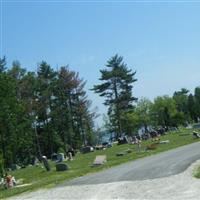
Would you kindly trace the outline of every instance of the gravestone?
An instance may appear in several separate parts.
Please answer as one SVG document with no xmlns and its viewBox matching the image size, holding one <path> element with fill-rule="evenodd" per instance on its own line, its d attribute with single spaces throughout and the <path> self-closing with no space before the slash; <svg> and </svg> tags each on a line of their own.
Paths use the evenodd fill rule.
<svg viewBox="0 0 200 200">
<path fill-rule="evenodd" d="M 51 156 L 51 160 L 54 161 L 58 160 L 57 159 L 57 156 L 59 156 L 55 153 L 54 152 Z"/>
<path fill-rule="evenodd" d="M 107 160 L 106 159 L 106 155 L 100 155 L 96 156 L 96 157 L 93 163 L 93 166 L 97 165 L 101 165 L 105 163 Z"/>
<path fill-rule="evenodd" d="M 194 131 L 193 132 L 193 138 L 196 138 L 194 139 L 199 138 L 200 138 L 200 134 L 198 132 Z"/>
<path fill-rule="evenodd" d="M 69 169 L 68 165 L 64 163 L 59 163 L 57 164 L 56 165 L 56 171 L 65 171 Z"/>
<path fill-rule="evenodd" d="M 132 153 L 132 150 L 131 149 L 127 149 L 126 152 L 127 153 Z"/>
<path fill-rule="evenodd" d="M 32 160 L 31 164 L 33 165 L 37 165 L 39 162 L 38 158 L 37 157 L 33 157 Z"/>
<path fill-rule="evenodd" d="M 118 145 L 125 144 L 129 143 L 128 138 L 129 137 L 126 136 L 118 138 Z"/>
<path fill-rule="evenodd" d="M 47 156 L 42 156 L 41 160 L 42 160 L 43 163 L 46 170 L 49 171 L 50 171 L 50 166 L 48 161 L 46 157 Z"/>
<path fill-rule="evenodd" d="M 97 150 L 102 150 L 103 148 L 103 146 L 101 145 L 96 145 L 95 148 Z"/>
<path fill-rule="evenodd" d="M 124 152 L 120 152 L 115 155 L 117 156 L 124 156 L 126 154 Z"/>
<path fill-rule="evenodd" d="M 57 162 L 61 162 L 64 161 L 64 153 L 58 153 L 57 156 Z"/>
<path fill-rule="evenodd" d="M 73 157 L 71 152 L 68 152 L 68 157 L 70 161 L 73 160 Z"/>
<path fill-rule="evenodd" d="M 95 151 L 94 150 L 94 148 L 90 146 L 87 146 L 82 148 L 82 153 L 87 153 Z"/>
<path fill-rule="evenodd" d="M 160 144 L 167 144 L 171 142 L 168 140 L 163 140 L 165 141 L 160 141 Z"/>
<path fill-rule="evenodd" d="M 12 164 L 11 167 L 11 169 L 12 171 L 17 170 L 21 168 L 20 166 L 16 164 Z"/>
<path fill-rule="evenodd" d="M 75 153 L 76 153 L 74 149 L 71 147 L 68 149 L 68 153 L 71 153 L 73 157 L 74 155 L 75 157 Z"/>
</svg>

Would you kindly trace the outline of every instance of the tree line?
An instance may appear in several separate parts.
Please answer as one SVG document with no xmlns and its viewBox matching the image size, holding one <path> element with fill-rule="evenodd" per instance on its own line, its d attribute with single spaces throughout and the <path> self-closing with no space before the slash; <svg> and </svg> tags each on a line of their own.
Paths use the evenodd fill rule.
<svg viewBox="0 0 200 200">
<path fill-rule="evenodd" d="M 92 145 L 94 141 L 94 119 L 97 114 L 91 111 L 91 101 L 88 100 L 85 88 L 86 81 L 79 77 L 78 73 L 72 70 L 67 66 L 60 67 L 56 72 L 50 65 L 43 61 L 38 65 L 38 69 L 36 73 L 28 71 L 20 65 L 19 61 L 14 61 L 11 67 L 6 68 L 6 59 L 5 57 L 0 60 L 0 156 L 4 161 L 4 165 L 8 167 L 13 163 L 17 163 L 26 165 L 30 163 L 30 159 L 34 156 L 40 157 L 42 155 L 49 157 L 55 152 L 66 152 L 69 147 L 79 148 L 83 145 Z"/>
<path fill-rule="evenodd" d="M 186 88 L 182 88 L 182 89 L 173 93 L 172 97 L 166 95 L 157 97 L 152 101 L 146 98 L 142 98 L 138 100 L 132 113 L 128 113 L 124 116 L 126 119 L 128 124 L 131 124 L 131 128 L 125 131 L 131 135 L 139 129 L 137 128 L 144 127 L 146 132 L 148 132 L 148 126 L 159 127 L 165 127 L 170 128 L 168 127 L 188 126 L 189 124 L 198 123 L 200 119 L 200 87 L 195 87 L 194 93 L 190 93 Z"/>
<path fill-rule="evenodd" d="M 60 67 L 57 71 L 47 63 L 43 61 L 38 65 L 37 73 L 31 72 L 22 67 L 18 61 L 14 61 L 11 67 L 6 68 L 6 57 L 0 59 L 0 170 L 2 165 L 7 167 L 14 163 L 25 164 L 29 164 L 32 156 L 40 157 L 42 155 L 49 157 L 55 152 L 66 152 L 69 146 L 78 149 L 85 145 L 93 145 L 97 143 L 97 137 L 99 134 L 94 125 L 94 120 L 98 116 L 96 112 L 91 111 L 91 101 L 88 100 L 85 88 L 86 81 L 79 76 L 79 73 L 72 70 L 67 66 Z M 108 60 L 105 67 L 100 72 L 100 83 L 93 86 L 91 90 L 103 97 L 105 105 L 108 109 L 105 125 L 107 132 L 114 133 L 116 139 L 123 134 L 134 135 L 142 125 L 147 130 L 148 125 L 157 126 L 173 126 L 186 125 L 192 122 L 198 122 L 200 118 L 200 87 L 195 87 L 194 95 L 184 88 L 179 91 L 175 91 L 172 97 L 168 96 L 160 96 L 151 101 L 146 98 L 137 99 L 133 94 L 133 86 L 136 81 L 136 71 L 134 71 L 123 62 L 123 57 L 116 55 Z"/>
<path fill-rule="evenodd" d="M 200 117 L 200 87 L 195 87 L 194 94 L 190 93 L 188 89 L 183 88 L 179 91 L 175 91 L 172 97 L 166 95 L 157 97 L 152 101 L 146 98 L 142 98 L 138 100 L 137 98 L 133 96 L 133 83 L 137 81 L 135 77 L 137 71 L 132 71 L 124 62 L 121 56 L 116 55 L 109 59 L 104 70 L 100 70 L 100 79 L 101 83 L 93 87 L 93 90 L 105 99 L 104 103 L 108 108 L 108 116 L 105 121 L 105 126 L 109 133 L 115 133 L 115 138 L 117 138 L 124 134 L 132 135 L 136 133 L 139 128 L 144 127 L 146 132 L 148 127 L 148 126 L 159 127 L 178 127 L 180 124 L 185 126 L 190 123 L 194 123 L 199 121 Z"/>
</svg>

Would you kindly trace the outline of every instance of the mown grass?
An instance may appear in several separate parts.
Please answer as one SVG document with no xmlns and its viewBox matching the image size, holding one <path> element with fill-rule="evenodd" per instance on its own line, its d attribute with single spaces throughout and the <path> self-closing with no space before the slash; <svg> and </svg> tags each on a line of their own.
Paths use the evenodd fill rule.
<svg viewBox="0 0 200 200">
<path fill-rule="evenodd" d="M 195 176 L 193 177 L 200 178 L 200 166 L 195 170 L 193 175 Z"/>
<path fill-rule="evenodd" d="M 119 145 L 115 145 L 111 148 L 104 150 L 100 150 L 93 152 L 85 154 L 78 153 L 73 161 L 65 161 L 70 168 L 68 171 L 62 172 L 57 172 L 55 166 L 55 162 L 50 162 L 51 168 L 51 172 L 46 172 L 42 165 L 37 167 L 35 166 L 29 166 L 24 169 L 16 170 L 9 173 L 17 179 L 15 180 L 22 179 L 24 184 L 31 184 L 24 187 L 17 188 L 7 189 L 0 188 L 0 199 L 1 199 L 16 195 L 24 192 L 46 187 L 52 187 L 64 181 L 69 180 L 73 178 L 82 176 L 89 173 L 92 173 L 133 160 L 147 156 L 151 155 L 181 146 L 195 142 L 200 141 L 200 139 L 193 139 L 191 133 L 192 135 L 192 130 L 181 129 L 179 132 L 172 132 L 165 135 L 161 137 L 161 140 L 168 140 L 171 142 L 167 144 L 159 144 L 155 150 L 145 151 L 146 145 L 153 143 L 150 140 L 142 142 L 142 151 L 138 153 L 136 145 L 129 144 Z M 102 166 L 94 167 L 90 167 L 93 161 L 97 155 L 107 155 L 107 163 Z M 127 150 L 131 148 L 132 152 L 124 155 L 125 156 L 116 156 L 116 153 L 122 152 Z M 200 168 L 199 170 L 199 178 L 200 176 Z"/>
</svg>

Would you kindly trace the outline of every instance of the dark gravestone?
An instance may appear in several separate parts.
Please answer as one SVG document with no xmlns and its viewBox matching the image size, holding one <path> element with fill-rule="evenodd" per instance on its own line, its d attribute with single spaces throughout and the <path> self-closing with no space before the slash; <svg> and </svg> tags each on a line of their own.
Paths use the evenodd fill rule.
<svg viewBox="0 0 200 200">
<path fill-rule="evenodd" d="M 20 169 L 21 167 L 16 164 L 12 164 L 11 166 L 11 170 L 14 170 L 12 171 Z"/>
<path fill-rule="evenodd" d="M 56 170 L 59 171 L 65 171 L 69 169 L 68 165 L 64 163 L 60 163 L 56 164 Z"/>
<path fill-rule="evenodd" d="M 42 161 L 46 170 L 49 171 L 50 171 L 50 166 L 48 161 L 46 157 L 47 156 L 42 156 Z"/>
<path fill-rule="evenodd" d="M 127 153 L 132 153 L 132 150 L 131 149 L 127 149 L 126 152 Z"/>
<path fill-rule="evenodd" d="M 124 152 L 120 152 L 115 155 L 117 156 L 124 156 L 126 154 Z"/>
<path fill-rule="evenodd" d="M 118 145 L 125 144 L 129 143 L 127 136 L 122 137 L 118 138 Z"/>
<path fill-rule="evenodd" d="M 199 138 L 200 138 L 200 134 L 198 132 L 194 131 L 193 132 L 193 138 L 196 138 L 194 139 Z"/>
<path fill-rule="evenodd" d="M 37 165 L 39 162 L 38 158 L 36 157 L 32 157 L 31 164 L 33 165 Z"/>
<path fill-rule="evenodd" d="M 108 148 L 112 147 L 112 144 L 109 142 L 103 142 L 102 145 L 103 147 Z"/>
<path fill-rule="evenodd" d="M 57 159 L 57 154 L 55 153 L 54 152 L 51 156 L 51 160 L 54 161 L 58 160 Z"/>
<path fill-rule="evenodd" d="M 95 150 L 102 150 L 103 148 L 103 146 L 101 145 L 97 145 L 96 147 L 95 145 Z"/>
<path fill-rule="evenodd" d="M 58 153 L 57 156 L 57 162 L 61 162 L 64 161 L 64 154 L 62 153 Z"/>
<path fill-rule="evenodd" d="M 68 152 L 68 154 L 71 153 L 74 158 L 76 152 L 75 151 L 71 146 L 68 150 L 67 154 Z"/>
<path fill-rule="evenodd" d="M 82 148 L 82 153 L 87 153 L 95 151 L 94 150 L 94 148 L 90 146 L 87 146 Z"/>
</svg>

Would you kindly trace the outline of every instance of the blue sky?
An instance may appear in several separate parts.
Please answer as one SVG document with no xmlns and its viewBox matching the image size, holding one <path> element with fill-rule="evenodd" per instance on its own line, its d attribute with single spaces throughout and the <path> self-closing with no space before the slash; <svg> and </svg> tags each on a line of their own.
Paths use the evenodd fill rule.
<svg viewBox="0 0 200 200">
<path fill-rule="evenodd" d="M 1 55 L 6 55 L 8 62 L 8 67 L 15 60 L 19 60 L 22 66 L 32 71 L 37 71 L 37 63 L 43 60 L 47 61 L 53 68 L 69 64 L 71 69 L 79 72 L 81 77 L 87 80 L 87 89 L 92 88 L 93 85 L 97 83 L 100 76 L 99 70 L 104 68 L 106 61 L 112 56 L 117 53 L 123 56 L 125 61 L 130 68 L 137 71 L 136 76 L 138 80 L 134 85 L 133 94 L 137 97 L 146 97 L 152 99 L 157 96 L 166 94 L 172 95 L 174 91 L 186 86 L 192 93 L 196 86 L 200 85 L 200 8 L 200 2 L 157 2 L 153 1 L 149 2 L 113 1 L 94 2 L 90 1 L 81 2 L 53 1 L 8 1 L 1 1 Z M 88 95 L 93 102 L 93 107 L 98 106 L 100 113 L 106 113 L 106 108 L 102 105 L 103 99 L 89 90 Z M 101 118 L 99 122 L 101 125 Z"/>
</svg>

